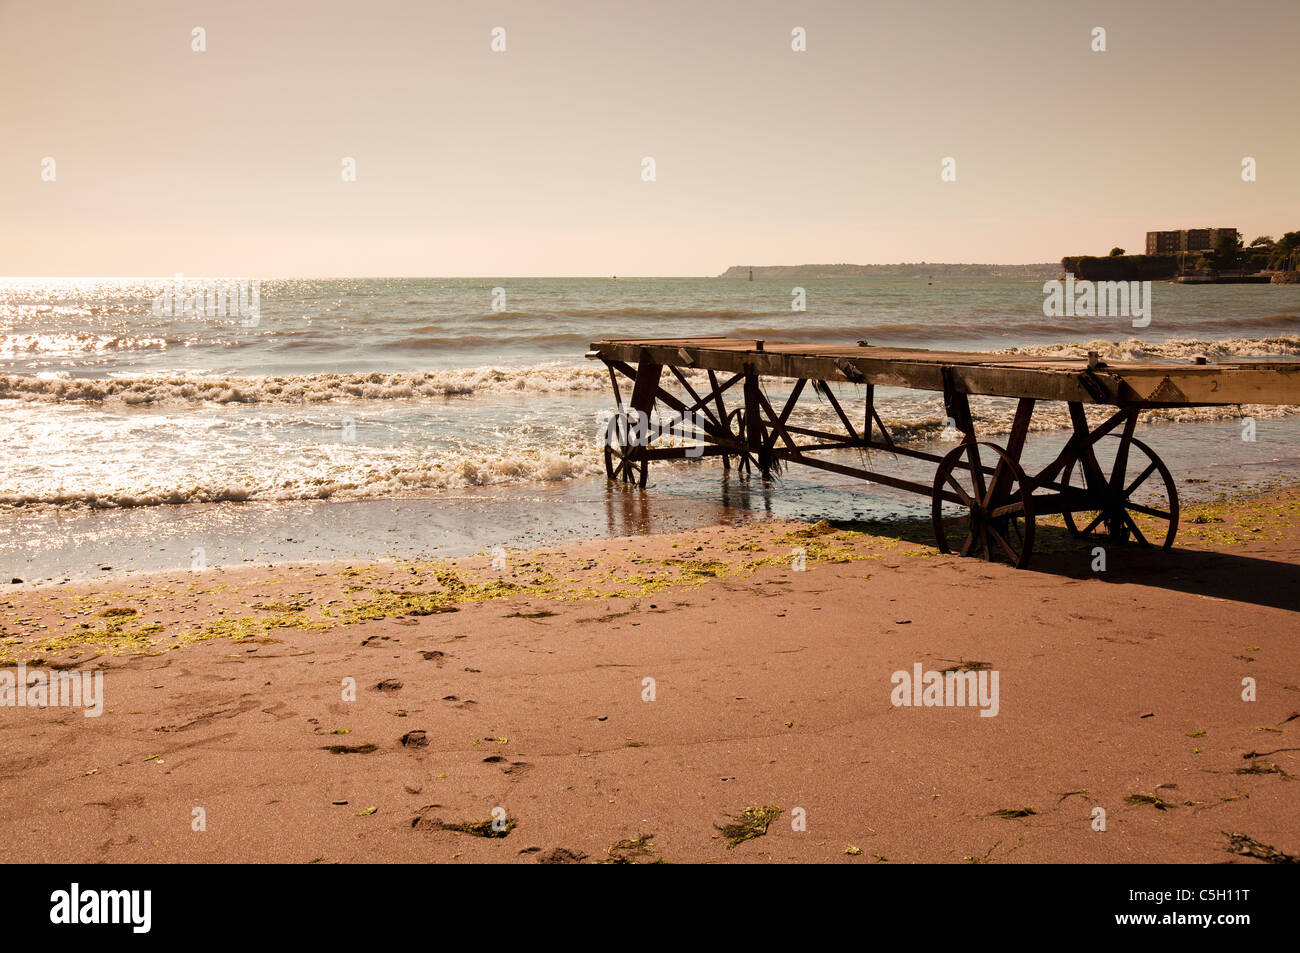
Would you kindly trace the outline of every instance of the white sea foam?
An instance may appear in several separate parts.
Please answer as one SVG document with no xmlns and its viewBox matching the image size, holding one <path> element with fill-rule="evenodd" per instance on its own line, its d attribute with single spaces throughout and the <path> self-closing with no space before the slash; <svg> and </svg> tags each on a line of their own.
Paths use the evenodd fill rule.
<svg viewBox="0 0 1300 953">
<path fill-rule="evenodd" d="M 603 473 L 601 457 L 588 446 L 569 446 L 549 450 L 536 448 L 509 450 L 482 448 L 465 451 L 419 452 L 404 450 L 387 455 L 380 467 L 372 454 L 338 454 L 330 460 L 317 451 L 301 448 L 298 456 L 283 455 L 260 462 L 255 456 L 228 453 L 205 468 L 177 462 L 161 468 L 138 467 L 96 472 L 91 479 L 81 477 L 67 485 L 51 485 L 50 479 L 14 479 L 6 475 L 0 482 L 0 505 L 84 506 L 96 509 L 221 502 L 272 502 L 335 499 L 393 498 L 449 489 L 506 484 L 554 482 Z"/>
<path fill-rule="evenodd" d="M 585 363 L 478 367 L 411 373 L 318 374 L 293 376 L 133 375 L 116 369 L 110 377 L 78 378 L 58 370 L 0 377 L 0 399 L 7 401 L 4 441 L 7 466 L 0 470 L 0 505 L 117 508 L 205 502 L 388 498 L 470 487 L 567 481 L 603 474 L 597 409 L 613 407 L 605 366 Z M 1082 354 L 1095 349 L 1108 359 L 1184 360 L 1199 354 L 1215 360 L 1300 356 L 1300 336 L 1219 341 L 1188 339 L 1156 344 L 1106 340 L 1005 349 L 1007 354 Z M 877 394 L 877 407 L 897 442 L 944 440 L 945 418 L 939 394 L 891 389 Z M 1169 409 L 1144 413 L 1144 423 L 1279 419 L 1297 412 L 1297 407 L 1249 406 Z M 996 439 L 1010 431 L 1015 401 L 975 396 L 970 402 L 981 437 Z M 817 429 L 841 430 L 835 410 L 813 393 L 806 391 L 793 420 Z M 1068 430 L 1070 422 L 1064 405 L 1045 401 L 1036 408 L 1033 430 L 1043 433 Z M 851 420 L 862 420 L 862 388 L 837 387 Z M 764 385 L 778 407 L 785 385 L 772 380 Z M 512 394 L 545 398 L 523 402 L 499 400 Z M 1103 418 L 1111 408 L 1090 408 L 1091 419 Z M 351 425 L 355 443 L 342 436 Z"/>
<path fill-rule="evenodd" d="M 1013 355 L 1065 355 L 1073 357 L 1085 357 L 1089 351 L 1096 350 L 1103 359 L 1113 361 L 1133 361 L 1156 360 L 1186 361 L 1197 356 L 1204 356 L 1213 361 L 1230 361 L 1235 359 L 1280 358 L 1292 358 L 1300 356 L 1300 336 L 1280 336 L 1260 339 L 1232 338 L 1222 340 L 1178 339 L 1154 343 L 1133 339 L 1123 341 L 1095 340 L 1085 343 L 1034 345 L 999 349 L 995 353 Z"/>
<path fill-rule="evenodd" d="M 0 399 L 49 402 L 119 403 L 123 405 L 183 406 L 189 404 L 315 404 L 523 394 L 550 394 L 606 391 L 610 387 L 607 369 L 599 363 L 569 364 L 553 362 L 512 366 L 483 366 L 421 372 L 387 372 L 269 376 L 181 374 L 135 376 L 118 371 L 110 378 L 72 377 L 66 374 L 0 375 Z M 1106 360 L 1188 360 L 1200 354 L 1214 360 L 1300 357 L 1300 335 L 1269 338 L 1222 340 L 1179 339 L 1161 343 L 1108 340 L 1005 348 L 992 353 L 1015 355 L 1066 355 L 1080 358 L 1095 349 Z"/>
<path fill-rule="evenodd" d="M 340 443 L 339 420 L 329 413 L 225 408 L 212 415 L 187 411 L 141 414 L 137 411 L 51 416 L 46 405 L 28 405 L 10 419 L 11 466 L 0 470 L 0 504 L 120 508 L 195 503 L 390 498 L 472 487 L 557 482 L 603 474 L 601 425 L 588 400 L 556 409 L 552 416 L 521 419 L 516 427 L 458 424 L 455 411 L 431 420 L 416 408 L 390 407 L 388 412 L 361 419 L 358 443 Z M 911 391 L 899 397 L 878 400 L 878 407 L 895 441 L 903 443 L 949 439 L 939 397 Z M 1223 421 L 1250 416 L 1262 421 L 1289 415 L 1295 408 L 1246 406 L 1153 411 L 1144 417 L 1144 432 L 1150 423 Z M 1010 430 L 1015 401 L 975 396 L 970 403 L 981 438 L 996 440 Z M 1071 424 L 1063 406 L 1045 402 L 1036 409 L 1033 430 L 1059 442 Z M 792 420 L 817 429 L 840 430 L 838 417 L 830 406 L 813 398 L 801 402 Z M 843 394 L 849 416 L 859 420 L 863 409 Z M 1111 408 L 1090 408 L 1091 419 L 1103 419 Z"/>
<path fill-rule="evenodd" d="M 480 367 L 411 373 L 322 374 L 287 376 L 164 375 L 81 378 L 17 375 L 0 375 L 0 399 L 51 402 L 102 402 L 129 405 L 242 404 L 313 404 L 527 393 L 540 394 L 604 390 L 610 384 L 604 365 L 569 366 L 550 363 L 515 367 Z"/>
</svg>

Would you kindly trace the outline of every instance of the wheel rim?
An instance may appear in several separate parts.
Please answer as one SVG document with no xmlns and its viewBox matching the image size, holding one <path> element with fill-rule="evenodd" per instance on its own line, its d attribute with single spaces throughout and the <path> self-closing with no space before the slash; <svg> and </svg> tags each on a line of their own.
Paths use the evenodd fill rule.
<svg viewBox="0 0 1300 953">
<path fill-rule="evenodd" d="M 1103 498 L 1101 506 L 1063 512 L 1067 528 L 1075 538 L 1104 540 L 1113 544 L 1133 541 L 1146 546 L 1158 545 L 1165 550 L 1171 548 L 1178 529 L 1179 509 L 1177 489 L 1171 473 L 1156 453 L 1143 442 L 1130 436 L 1127 440 L 1130 448 L 1125 457 L 1125 473 L 1118 474 L 1119 448 L 1108 466 L 1101 467 L 1107 476 L 1106 486 L 1100 492 Z M 1079 457 L 1071 457 L 1063 477 L 1063 483 L 1073 491 L 1072 482 Z M 1082 492 L 1089 492 L 1082 466 L 1078 466 Z M 1107 435 L 1123 441 L 1122 435 Z M 1133 454 L 1134 448 L 1142 455 Z"/>
<path fill-rule="evenodd" d="M 992 443 L 964 443 L 946 454 L 936 473 L 932 502 L 932 519 L 937 543 L 941 552 L 980 556 L 987 561 L 1005 560 L 1017 568 L 1027 565 L 1032 553 L 1035 524 L 1032 503 L 1032 487 L 1018 463 L 1002 448 Z M 991 475 L 982 470 L 986 460 L 995 465 Z"/>
<path fill-rule="evenodd" d="M 638 452 L 641 448 L 634 445 L 632 439 L 633 427 L 627 414 L 617 414 L 610 419 L 607 429 L 604 451 L 604 461 L 607 477 L 611 481 L 644 487 L 646 483 L 648 470 L 648 461 Z"/>
<path fill-rule="evenodd" d="M 725 421 L 728 434 L 732 439 L 742 443 L 746 441 L 745 426 L 745 417 L 743 409 L 737 408 L 725 417 Z M 725 470 L 730 470 L 732 466 L 732 460 L 734 457 L 738 473 L 747 474 L 752 470 L 752 458 L 748 451 L 732 452 L 722 454 L 722 462 Z"/>
</svg>

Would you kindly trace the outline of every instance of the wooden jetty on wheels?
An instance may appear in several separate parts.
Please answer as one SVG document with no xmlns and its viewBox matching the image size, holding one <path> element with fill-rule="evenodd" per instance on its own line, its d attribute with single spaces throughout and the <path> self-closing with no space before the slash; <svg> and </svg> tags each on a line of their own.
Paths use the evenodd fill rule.
<svg viewBox="0 0 1300 953">
<path fill-rule="evenodd" d="M 1036 517 L 1060 513 L 1072 536 L 1171 547 L 1178 529 L 1178 494 L 1172 474 L 1155 452 L 1134 435 L 1139 413 L 1146 409 L 1247 404 L 1300 404 L 1300 361 L 1171 364 L 1100 361 L 1094 352 L 1085 358 L 952 352 L 868 346 L 827 346 L 723 337 L 673 339 L 608 339 L 593 343 L 587 357 L 607 364 L 617 407 L 606 434 L 605 459 L 608 478 L 645 487 L 649 462 L 721 455 L 724 466 L 758 470 L 766 478 L 778 465 L 795 463 L 928 496 L 939 550 L 1026 565 L 1032 553 Z M 962 441 L 943 456 L 894 442 L 874 405 L 877 385 L 941 392 L 947 416 Z M 1031 475 L 1022 468 L 1021 456 L 1036 403 L 1065 401 L 1073 431 L 1049 465 Z M 937 464 L 933 482 L 923 483 L 818 457 L 819 452 L 848 449 L 876 450 Z M 968 400 L 974 394 L 1018 400 L 1010 432 L 1002 446 L 978 438 Z M 842 430 L 835 432 L 792 423 L 792 413 L 809 383 L 833 411 Z M 680 446 L 644 425 L 652 414 L 692 420 L 692 435 L 704 445 Z M 828 383 L 862 384 L 866 403 L 857 426 Z M 762 377 L 795 382 L 778 409 L 763 392 Z M 1101 423 L 1091 427 L 1084 409 L 1091 404 L 1116 408 Z M 1107 435 L 1118 439 L 1114 456 L 1097 454 L 1098 443 Z M 626 403 L 620 378 L 631 384 Z"/>
</svg>

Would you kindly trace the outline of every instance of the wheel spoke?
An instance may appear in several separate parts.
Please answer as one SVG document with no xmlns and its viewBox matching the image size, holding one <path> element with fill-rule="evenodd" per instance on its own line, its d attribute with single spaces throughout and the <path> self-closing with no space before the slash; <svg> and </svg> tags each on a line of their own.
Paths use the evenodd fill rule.
<svg viewBox="0 0 1300 953">
<path fill-rule="evenodd" d="M 1127 488 L 1124 492 L 1125 499 L 1152 474 L 1157 469 L 1156 464 L 1153 460 L 1132 483 Z"/>
<path fill-rule="evenodd" d="M 1005 467 L 1004 461 L 999 459 L 985 491 L 982 495 L 981 506 L 987 510 L 991 507 L 993 500 L 993 496 L 1000 484 Z"/>
<path fill-rule="evenodd" d="M 1023 500 L 1018 500 L 994 509 L 990 512 L 990 516 L 995 518 L 1000 517 L 1018 515 L 1024 512 L 1024 504 Z"/>
<path fill-rule="evenodd" d="M 1080 535 L 1087 535 L 1092 532 L 1105 517 L 1105 511 L 1100 511 L 1094 519 L 1088 524 L 1086 528 L 1080 531 Z"/>
<path fill-rule="evenodd" d="M 989 526 L 988 530 L 1001 546 L 1008 556 L 1013 564 L 1017 563 L 1019 559 L 1018 555 L 1012 548 L 1004 537 L 993 527 Z"/>
<path fill-rule="evenodd" d="M 970 465 L 973 485 L 976 499 L 983 499 L 985 492 L 984 474 L 982 468 L 977 444 L 973 442 L 966 443 L 967 451 L 967 458 Z"/>
<path fill-rule="evenodd" d="M 968 532 L 967 536 L 959 553 L 960 557 L 965 557 L 969 555 L 970 552 L 975 539 L 975 531 L 973 525 Z"/>
<path fill-rule="evenodd" d="M 947 482 L 955 489 L 963 504 L 969 507 L 975 505 L 974 501 L 961 485 L 957 481 L 951 473 L 947 477 Z"/>
<path fill-rule="evenodd" d="M 1123 511 L 1123 518 L 1131 530 L 1142 545 L 1147 546 L 1151 545 L 1127 511 Z"/>
<path fill-rule="evenodd" d="M 1154 517 L 1169 521 L 1173 518 L 1171 513 L 1152 507 L 1130 502 L 1126 502 L 1126 506 L 1128 510 L 1137 512 Z"/>
</svg>

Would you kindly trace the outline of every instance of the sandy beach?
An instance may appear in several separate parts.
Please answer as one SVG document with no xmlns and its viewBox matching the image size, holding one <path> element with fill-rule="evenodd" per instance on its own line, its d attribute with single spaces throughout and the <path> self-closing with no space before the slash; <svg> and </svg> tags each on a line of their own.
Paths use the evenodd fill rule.
<svg viewBox="0 0 1300 953">
<path fill-rule="evenodd" d="M 0 707 L 0 842 L 4 861 L 371 862 L 1261 862 L 1300 854 L 1300 817 L 1291 778 L 1300 771 L 1300 657 L 1295 619 L 1300 603 L 1300 490 L 1185 508 L 1178 547 L 1169 552 L 1114 546 L 1101 573 L 1087 548 L 1044 526 L 1030 570 L 937 554 L 922 524 L 759 523 L 569 543 L 554 549 L 442 560 L 296 564 L 135 576 L 64 586 L 11 585 L 0 605 L 3 667 L 103 673 L 103 714 L 89 718 L 77 707 Z M 997 675 L 996 715 L 972 706 L 896 706 L 893 673 L 920 670 Z M 1243 701 L 1243 679 L 1253 679 L 1255 701 Z"/>
</svg>

